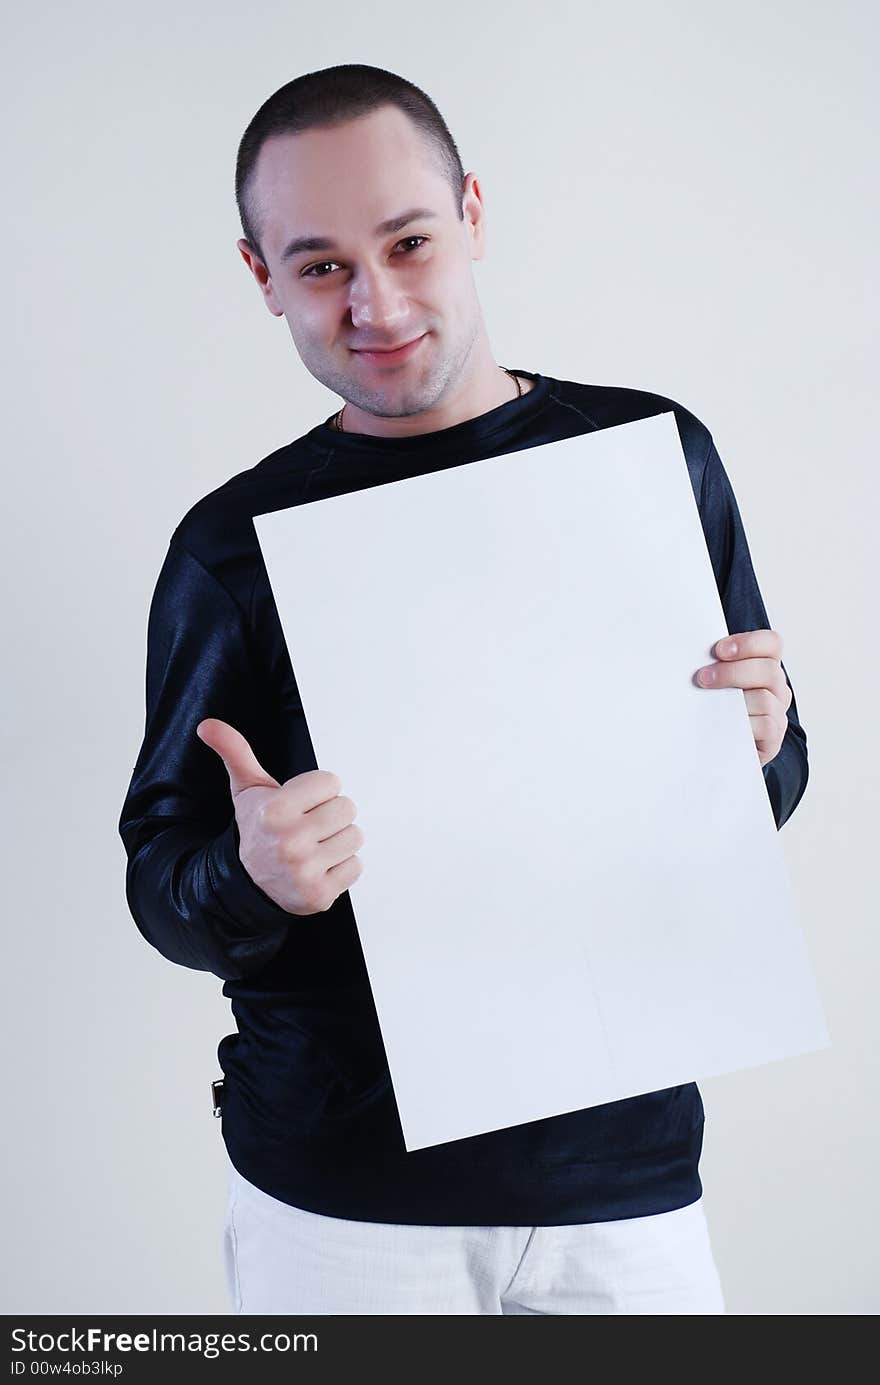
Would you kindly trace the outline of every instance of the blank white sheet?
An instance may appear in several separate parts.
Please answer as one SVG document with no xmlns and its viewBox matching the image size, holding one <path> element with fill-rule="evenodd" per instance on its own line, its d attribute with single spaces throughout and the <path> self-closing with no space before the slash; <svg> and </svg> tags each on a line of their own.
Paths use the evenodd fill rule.
<svg viewBox="0 0 880 1385">
<path fill-rule="evenodd" d="M 319 766 L 339 773 L 364 833 L 363 872 L 350 890 L 408 1151 L 825 1048 L 830 1041 L 741 689 L 702 689 L 692 679 L 727 628 L 673 414 L 666 414 L 257 516 L 254 521 Z"/>
</svg>

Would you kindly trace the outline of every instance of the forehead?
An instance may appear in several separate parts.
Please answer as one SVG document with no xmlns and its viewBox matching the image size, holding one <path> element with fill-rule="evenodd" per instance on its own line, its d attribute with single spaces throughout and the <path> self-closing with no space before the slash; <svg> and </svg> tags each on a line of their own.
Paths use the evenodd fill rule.
<svg viewBox="0 0 880 1385">
<path fill-rule="evenodd" d="M 270 137 L 260 150 L 252 186 L 254 209 L 263 232 L 262 238 L 267 253 L 275 253 L 294 236 L 326 236 L 371 233 L 377 224 L 406 206 L 429 206 L 442 215 L 454 215 L 451 191 L 439 155 L 423 133 L 397 107 L 387 107 L 343 124 Z"/>
</svg>

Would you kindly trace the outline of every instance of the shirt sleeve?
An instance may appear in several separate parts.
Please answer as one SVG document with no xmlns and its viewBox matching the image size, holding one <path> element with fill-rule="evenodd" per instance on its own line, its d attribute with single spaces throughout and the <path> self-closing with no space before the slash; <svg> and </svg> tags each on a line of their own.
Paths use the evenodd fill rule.
<svg viewBox="0 0 880 1385">
<path fill-rule="evenodd" d="M 713 441 L 711 439 L 702 480 L 699 509 L 719 593 L 730 633 L 771 627 L 755 575 L 744 528 L 732 487 Z M 788 726 L 779 751 L 762 769 L 777 828 L 781 828 L 791 815 L 802 797 L 808 778 L 807 738 L 800 723 L 792 684 L 783 661 L 781 666 L 793 697 L 787 712 Z"/>
<path fill-rule="evenodd" d="M 227 981 L 257 974 L 283 946 L 293 916 L 264 893 L 249 876 L 239 857 L 239 838 L 227 773 L 221 757 L 195 734 L 201 719 L 215 716 L 239 728 L 252 745 L 260 714 L 259 680 L 254 669 L 250 633 L 243 611 L 221 582 L 173 535 L 151 601 L 147 630 L 145 732 L 117 826 L 127 855 L 126 896 L 131 915 L 144 938 L 169 960 L 196 970 L 210 971 Z"/>
</svg>

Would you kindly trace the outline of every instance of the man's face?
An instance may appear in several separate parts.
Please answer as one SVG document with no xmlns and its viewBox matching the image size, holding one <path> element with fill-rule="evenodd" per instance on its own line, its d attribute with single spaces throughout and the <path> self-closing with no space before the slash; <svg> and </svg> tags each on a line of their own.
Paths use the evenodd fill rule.
<svg viewBox="0 0 880 1385">
<path fill-rule="evenodd" d="M 482 205 L 473 175 L 468 174 L 463 194 L 464 220 L 459 220 L 450 184 L 425 138 L 398 107 L 387 107 L 334 128 L 272 137 L 261 148 L 252 189 L 252 207 L 267 263 L 264 271 L 241 239 L 239 247 L 259 281 L 271 312 L 285 317 L 299 356 L 312 376 L 366 412 L 389 417 L 417 414 L 441 401 L 462 375 L 482 323 L 471 263 L 483 253 Z M 376 232 L 380 224 L 418 207 L 424 211 L 406 224 Z M 289 251 L 293 241 L 308 237 L 324 238 L 328 245 Z M 376 353 L 416 341 L 403 352 Z"/>
</svg>

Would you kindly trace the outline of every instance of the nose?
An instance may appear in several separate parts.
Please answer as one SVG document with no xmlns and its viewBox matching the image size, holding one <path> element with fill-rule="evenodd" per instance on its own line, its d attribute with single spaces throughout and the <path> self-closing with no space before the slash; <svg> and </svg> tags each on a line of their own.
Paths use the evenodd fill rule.
<svg viewBox="0 0 880 1385">
<path fill-rule="evenodd" d="M 386 335 L 390 338 L 398 338 L 410 315 L 407 301 L 399 283 L 395 283 L 393 270 L 366 268 L 358 271 L 352 278 L 349 299 L 352 322 L 356 328 L 371 329 L 380 335 Z"/>
</svg>

